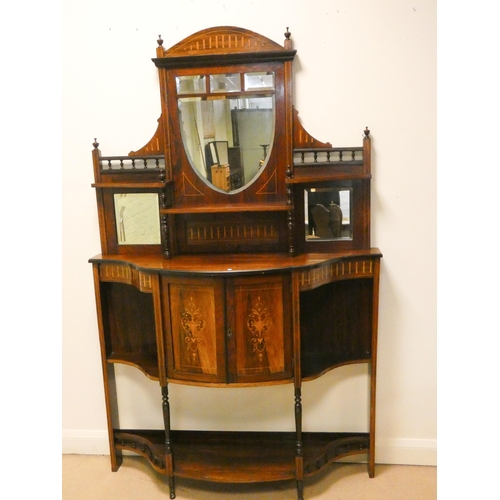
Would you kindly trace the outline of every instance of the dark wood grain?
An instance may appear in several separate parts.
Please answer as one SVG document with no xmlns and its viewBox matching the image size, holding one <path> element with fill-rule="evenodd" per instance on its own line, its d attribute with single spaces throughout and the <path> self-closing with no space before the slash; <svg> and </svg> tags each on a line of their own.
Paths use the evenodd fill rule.
<svg viewBox="0 0 500 500">
<path fill-rule="evenodd" d="M 211 431 L 171 431 L 171 439 L 173 450 L 174 473 L 178 476 L 206 481 L 235 483 L 268 482 L 295 479 L 295 432 L 233 432 Z M 302 433 L 304 453 L 305 475 L 312 475 L 323 469 L 326 465 L 346 456 L 368 452 L 368 433 Z M 133 451 L 144 456 L 158 472 L 166 474 L 163 458 L 165 451 L 163 431 L 132 430 L 114 431 L 118 449 Z"/>
<path fill-rule="evenodd" d="M 154 136 L 142 147 L 123 156 L 103 156 L 95 138 L 92 157 L 102 253 L 90 259 L 93 269 L 112 471 L 120 467 L 123 449 L 142 455 L 156 471 L 167 477 L 171 498 L 175 498 L 175 477 L 235 483 L 295 480 L 298 500 L 304 499 L 304 477 L 315 473 L 339 458 L 360 453 L 368 454 L 368 476 L 373 477 L 375 469 L 375 408 L 377 357 L 378 299 L 381 251 L 370 245 L 371 147 L 370 131 L 366 127 L 362 145 L 336 148 L 311 136 L 302 125 L 293 106 L 293 50 L 290 30 L 286 29 L 283 46 L 261 35 L 241 28 L 222 26 L 199 31 L 166 50 L 160 35 L 154 61 L 159 73 L 161 113 Z M 233 172 L 224 166 L 226 189 L 217 189 L 194 171 L 184 147 L 175 78 L 205 74 L 207 96 L 210 100 L 209 75 L 239 73 L 241 83 L 246 72 L 274 73 L 274 87 L 252 93 L 274 99 L 274 138 L 255 178 L 242 187 L 244 173 L 241 160 L 234 160 Z M 184 431 L 171 429 L 168 386 L 173 383 L 223 388 L 293 383 L 290 411 L 295 413 L 294 432 L 268 432 Z M 361 433 L 303 432 L 303 383 L 339 366 L 354 363 L 370 364 L 369 432 Z M 160 385 L 164 430 L 120 429 L 114 366 L 118 363 L 134 366 Z M 119 244 L 114 195 L 133 193 L 157 193 L 161 244 Z M 305 207 L 304 189 L 326 193 L 347 188 L 350 193 L 350 223 L 345 238 L 319 241 L 306 232 L 306 212 L 326 202 L 317 197 Z M 220 92 L 217 97 L 250 97 L 243 84 L 238 93 Z"/>
</svg>

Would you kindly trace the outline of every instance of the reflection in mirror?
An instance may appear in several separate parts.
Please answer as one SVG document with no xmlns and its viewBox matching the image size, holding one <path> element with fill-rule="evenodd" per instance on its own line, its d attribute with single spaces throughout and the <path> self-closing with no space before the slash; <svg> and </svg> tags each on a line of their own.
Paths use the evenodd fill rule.
<svg viewBox="0 0 500 500">
<path fill-rule="evenodd" d="M 182 76 L 176 77 L 176 89 L 178 94 L 202 94 L 206 92 L 206 80 L 205 76 L 197 75 L 193 76 Z"/>
<path fill-rule="evenodd" d="M 254 72 L 250 73 L 245 73 L 244 80 L 245 90 L 262 90 L 266 89 L 269 90 L 274 89 L 274 73 L 270 72 Z"/>
<path fill-rule="evenodd" d="M 313 241 L 352 240 L 351 205 L 352 188 L 348 187 L 328 187 L 316 188 L 312 187 L 304 190 L 305 223 L 306 231 L 306 241 Z"/>
<path fill-rule="evenodd" d="M 226 192 L 233 192 L 241 190 L 251 182 L 261 173 L 272 148 L 275 119 L 275 102 L 273 94 L 247 94 L 241 93 L 237 96 L 225 95 L 218 96 L 211 94 L 208 99 L 204 96 L 179 97 L 178 102 L 179 116 L 184 147 L 189 160 L 196 173 L 206 182 L 216 189 Z M 252 77 L 247 85 L 254 85 L 248 88 L 265 90 L 273 86 L 273 75 L 246 74 Z M 217 84 L 224 89 L 220 90 L 210 88 L 210 92 L 231 92 L 235 84 L 234 75 L 214 75 L 225 80 Z M 238 85 L 240 75 L 236 75 Z"/>
<path fill-rule="evenodd" d="M 210 92 L 216 93 L 223 92 L 236 92 L 241 90 L 240 74 L 236 73 L 237 74 L 222 74 L 210 75 Z"/>
<path fill-rule="evenodd" d="M 121 245 L 152 245 L 161 243 L 159 217 L 158 195 L 155 193 L 121 193 L 114 195 L 115 214 L 118 242 Z"/>
</svg>

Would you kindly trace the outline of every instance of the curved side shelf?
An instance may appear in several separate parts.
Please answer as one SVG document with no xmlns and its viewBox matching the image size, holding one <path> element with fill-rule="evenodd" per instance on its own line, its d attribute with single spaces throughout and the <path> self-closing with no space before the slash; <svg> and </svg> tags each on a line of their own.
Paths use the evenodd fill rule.
<svg viewBox="0 0 500 500">
<path fill-rule="evenodd" d="M 320 287 L 310 289 L 301 293 L 300 302 L 301 348 L 301 360 L 302 378 L 307 379 L 315 378 L 337 366 L 361 362 L 370 362 L 372 355 L 372 317 L 373 279 L 357 277 L 356 279 L 336 281 L 324 284 Z"/>
<path fill-rule="evenodd" d="M 159 431 L 141 431 L 141 435 L 136 431 L 113 431 L 117 449 L 131 451 L 140 455 L 147 459 L 151 466 L 158 472 L 162 474 L 167 474 L 166 465 L 164 444 L 160 440 L 163 434 L 163 442 L 165 434 Z"/>
<path fill-rule="evenodd" d="M 114 354 L 108 357 L 107 362 L 112 363 L 123 364 L 131 366 L 138 369 L 147 377 L 152 380 L 157 381 L 159 380 L 159 371 L 156 356 L 152 355 L 149 356 L 137 354 L 131 353 L 133 354 Z"/>
<path fill-rule="evenodd" d="M 171 431 L 171 439 L 174 452 L 174 472 L 176 476 L 211 482 L 242 483 L 282 481 L 295 479 L 295 466 L 296 434 L 292 432 L 235 432 L 213 431 Z M 328 464 L 346 456 L 369 452 L 369 433 L 319 433 L 309 432 L 303 434 L 304 474 L 311 475 L 320 471 Z M 144 457 L 157 472 L 167 475 L 164 442 L 166 434 L 162 431 L 140 430 L 113 431 L 117 449 L 131 451 Z M 238 462 L 238 467 L 233 466 Z"/>
<path fill-rule="evenodd" d="M 330 433 L 326 434 L 304 433 L 304 446 L 307 450 L 311 449 L 311 454 L 310 458 L 308 452 L 305 453 L 304 468 L 305 475 L 311 475 L 319 471 L 328 464 L 347 456 L 369 452 L 369 443 L 370 439 L 368 433 L 351 434 L 344 437 L 340 434 L 335 435 Z"/>
<path fill-rule="evenodd" d="M 328 367 L 323 370 L 316 373 L 304 375 L 301 379 L 305 382 L 314 380 L 321 377 L 327 373 L 335 369 L 345 366 L 355 364 L 365 364 L 370 363 L 371 359 L 360 359 L 356 360 L 340 362 Z"/>
</svg>

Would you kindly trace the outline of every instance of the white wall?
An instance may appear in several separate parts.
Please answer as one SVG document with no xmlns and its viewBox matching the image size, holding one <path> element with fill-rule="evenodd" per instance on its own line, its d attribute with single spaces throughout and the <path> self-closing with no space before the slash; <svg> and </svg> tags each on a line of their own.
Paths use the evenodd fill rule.
<svg viewBox="0 0 500 500">
<path fill-rule="evenodd" d="M 63 23 L 63 381 L 63 453 L 108 453 L 104 402 L 92 275 L 88 259 L 100 251 L 91 157 L 92 143 L 96 136 L 104 155 L 126 154 L 143 146 L 154 133 L 160 112 L 157 71 L 150 59 L 155 57 L 156 39 L 160 33 L 166 48 L 200 29 L 220 25 L 233 25 L 256 31 L 281 44 L 288 25 L 297 54 L 295 64 L 295 103 L 307 132 L 336 146 L 360 146 L 365 125 L 372 131 L 373 161 L 372 206 L 372 244 L 383 251 L 380 302 L 377 420 L 377 463 L 436 464 L 436 6 L 434 1 L 366 0 L 219 0 L 145 1 L 91 0 L 79 2 L 65 1 Z M 217 390 L 171 385 L 170 392 L 175 427 L 240 428 L 250 422 L 253 428 L 293 428 L 293 390 L 291 385 L 263 389 Z M 341 430 L 350 426 L 363 431 L 367 426 L 367 367 L 344 367 L 304 386 L 305 428 L 313 430 L 330 428 L 332 415 Z M 161 426 L 160 387 L 129 367 L 117 366 L 122 425 Z M 138 401 L 143 412 L 138 416 L 135 411 Z M 228 391 L 234 399 L 228 407 Z"/>
</svg>

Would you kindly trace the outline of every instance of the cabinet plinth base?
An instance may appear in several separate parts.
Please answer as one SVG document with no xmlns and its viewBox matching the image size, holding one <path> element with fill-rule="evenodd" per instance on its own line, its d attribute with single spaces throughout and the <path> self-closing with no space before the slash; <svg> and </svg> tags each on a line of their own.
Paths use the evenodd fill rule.
<svg viewBox="0 0 500 500">
<path fill-rule="evenodd" d="M 296 434 L 292 432 L 236 432 L 214 431 L 171 431 L 171 443 L 173 451 L 173 470 L 175 476 L 207 481 L 233 483 L 267 482 L 296 479 L 295 457 L 296 447 Z M 303 466 L 303 476 L 311 475 L 319 471 L 328 464 L 346 456 L 369 452 L 369 433 L 339 433 L 307 432 L 302 434 Z M 146 458 L 154 469 L 167 476 L 165 453 L 165 435 L 164 431 L 138 430 L 116 430 L 114 434 L 117 449 L 135 452 Z"/>
</svg>

